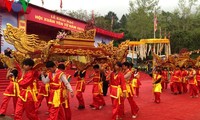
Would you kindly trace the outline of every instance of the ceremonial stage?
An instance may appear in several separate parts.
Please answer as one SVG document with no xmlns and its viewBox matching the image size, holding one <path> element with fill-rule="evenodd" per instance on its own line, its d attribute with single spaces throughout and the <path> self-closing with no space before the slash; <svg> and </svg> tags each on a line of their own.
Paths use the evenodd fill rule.
<svg viewBox="0 0 200 120">
<path fill-rule="evenodd" d="M 161 95 L 161 103 L 159 104 L 154 103 L 153 100 L 154 97 L 152 93 L 152 86 L 151 77 L 150 77 L 146 74 L 142 73 L 141 77 L 141 81 L 142 85 L 140 89 L 140 95 L 138 98 L 134 98 L 140 109 L 139 111 L 138 118 L 135 119 L 138 120 L 199 120 L 200 118 L 199 110 L 200 106 L 199 102 L 200 98 L 190 98 L 188 93 L 186 94 L 176 95 L 172 95 L 169 89 L 165 90 L 164 91 Z M 100 110 L 94 110 L 90 109 L 89 104 L 91 104 L 92 100 L 92 85 L 87 85 L 86 88 L 84 95 L 86 105 L 86 109 L 84 110 L 78 110 L 77 108 L 78 103 L 76 98 L 75 97 L 70 99 L 70 104 L 72 112 L 72 120 L 110 120 L 112 115 L 112 111 L 111 100 L 109 96 L 109 95 L 103 98 L 105 99 L 107 105 Z M 46 119 L 48 115 L 45 114 L 45 113 L 47 109 L 46 102 L 47 101 L 43 100 L 42 105 L 39 110 L 38 114 L 40 119 Z M 125 102 L 125 115 L 123 120 L 132 120 L 131 116 L 129 104 L 127 100 Z M 8 106 L 7 115 L 11 117 L 14 117 L 12 116 L 13 110 L 12 101 L 10 101 L 10 105 Z M 23 120 L 27 120 L 25 113 L 24 116 Z M 0 94 L 0 98 L 2 98 L 2 91 Z M 0 120 L 4 120 L 6 119 L 0 118 Z M 2 101 L 2 99 L 0 99 L 0 104 Z M 75 87 L 73 84 L 73 88 Z"/>
</svg>

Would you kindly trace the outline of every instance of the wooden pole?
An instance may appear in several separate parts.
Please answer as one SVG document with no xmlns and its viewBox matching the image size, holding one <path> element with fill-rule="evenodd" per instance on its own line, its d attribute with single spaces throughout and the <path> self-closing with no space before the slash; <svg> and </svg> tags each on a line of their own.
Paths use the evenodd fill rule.
<svg viewBox="0 0 200 120">
<path fill-rule="evenodd" d="M 135 48 L 133 44 L 132 49 L 132 63 L 134 63 L 134 48 Z"/>
</svg>

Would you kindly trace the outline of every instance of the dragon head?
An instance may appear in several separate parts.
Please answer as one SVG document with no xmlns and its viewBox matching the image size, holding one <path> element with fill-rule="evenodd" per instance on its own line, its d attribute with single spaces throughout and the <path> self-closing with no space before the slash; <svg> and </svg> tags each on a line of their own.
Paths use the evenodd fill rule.
<svg viewBox="0 0 200 120">
<path fill-rule="evenodd" d="M 15 42 L 20 40 L 21 37 L 25 35 L 25 31 L 21 29 L 16 28 L 18 27 L 13 27 L 11 24 L 7 23 L 6 28 L 7 29 L 3 30 L 5 40 L 10 44 L 14 45 Z"/>
</svg>

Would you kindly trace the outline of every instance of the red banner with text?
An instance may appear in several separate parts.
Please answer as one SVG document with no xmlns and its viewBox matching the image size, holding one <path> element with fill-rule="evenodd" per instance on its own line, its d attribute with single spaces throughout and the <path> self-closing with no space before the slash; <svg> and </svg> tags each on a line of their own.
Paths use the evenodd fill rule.
<svg viewBox="0 0 200 120">
<path fill-rule="evenodd" d="M 43 24 L 59 28 L 64 29 L 70 30 L 73 31 L 84 31 L 84 30 L 86 23 L 84 22 L 79 21 L 69 17 L 60 15 L 61 14 L 56 14 L 53 12 L 45 10 L 40 9 L 30 6 L 29 6 L 31 10 L 31 11 L 27 16 L 27 20 L 32 21 Z"/>
</svg>

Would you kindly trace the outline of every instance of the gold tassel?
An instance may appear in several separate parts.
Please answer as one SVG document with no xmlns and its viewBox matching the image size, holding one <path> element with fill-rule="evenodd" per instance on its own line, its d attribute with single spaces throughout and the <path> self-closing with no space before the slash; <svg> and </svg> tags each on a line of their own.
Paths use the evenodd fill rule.
<svg viewBox="0 0 200 120">
<path fill-rule="evenodd" d="M 156 45 L 154 43 L 153 47 L 153 51 L 155 54 L 156 49 L 155 51 Z"/>
<path fill-rule="evenodd" d="M 134 62 L 133 59 L 135 47 L 133 44 L 132 51 L 132 64 Z"/>
<path fill-rule="evenodd" d="M 170 44 L 168 44 L 169 50 L 168 54 L 171 55 L 171 48 Z"/>
<path fill-rule="evenodd" d="M 151 49 L 152 49 L 152 45 L 150 44 L 149 43 L 149 47 L 147 55 L 149 56 Z"/>
</svg>

